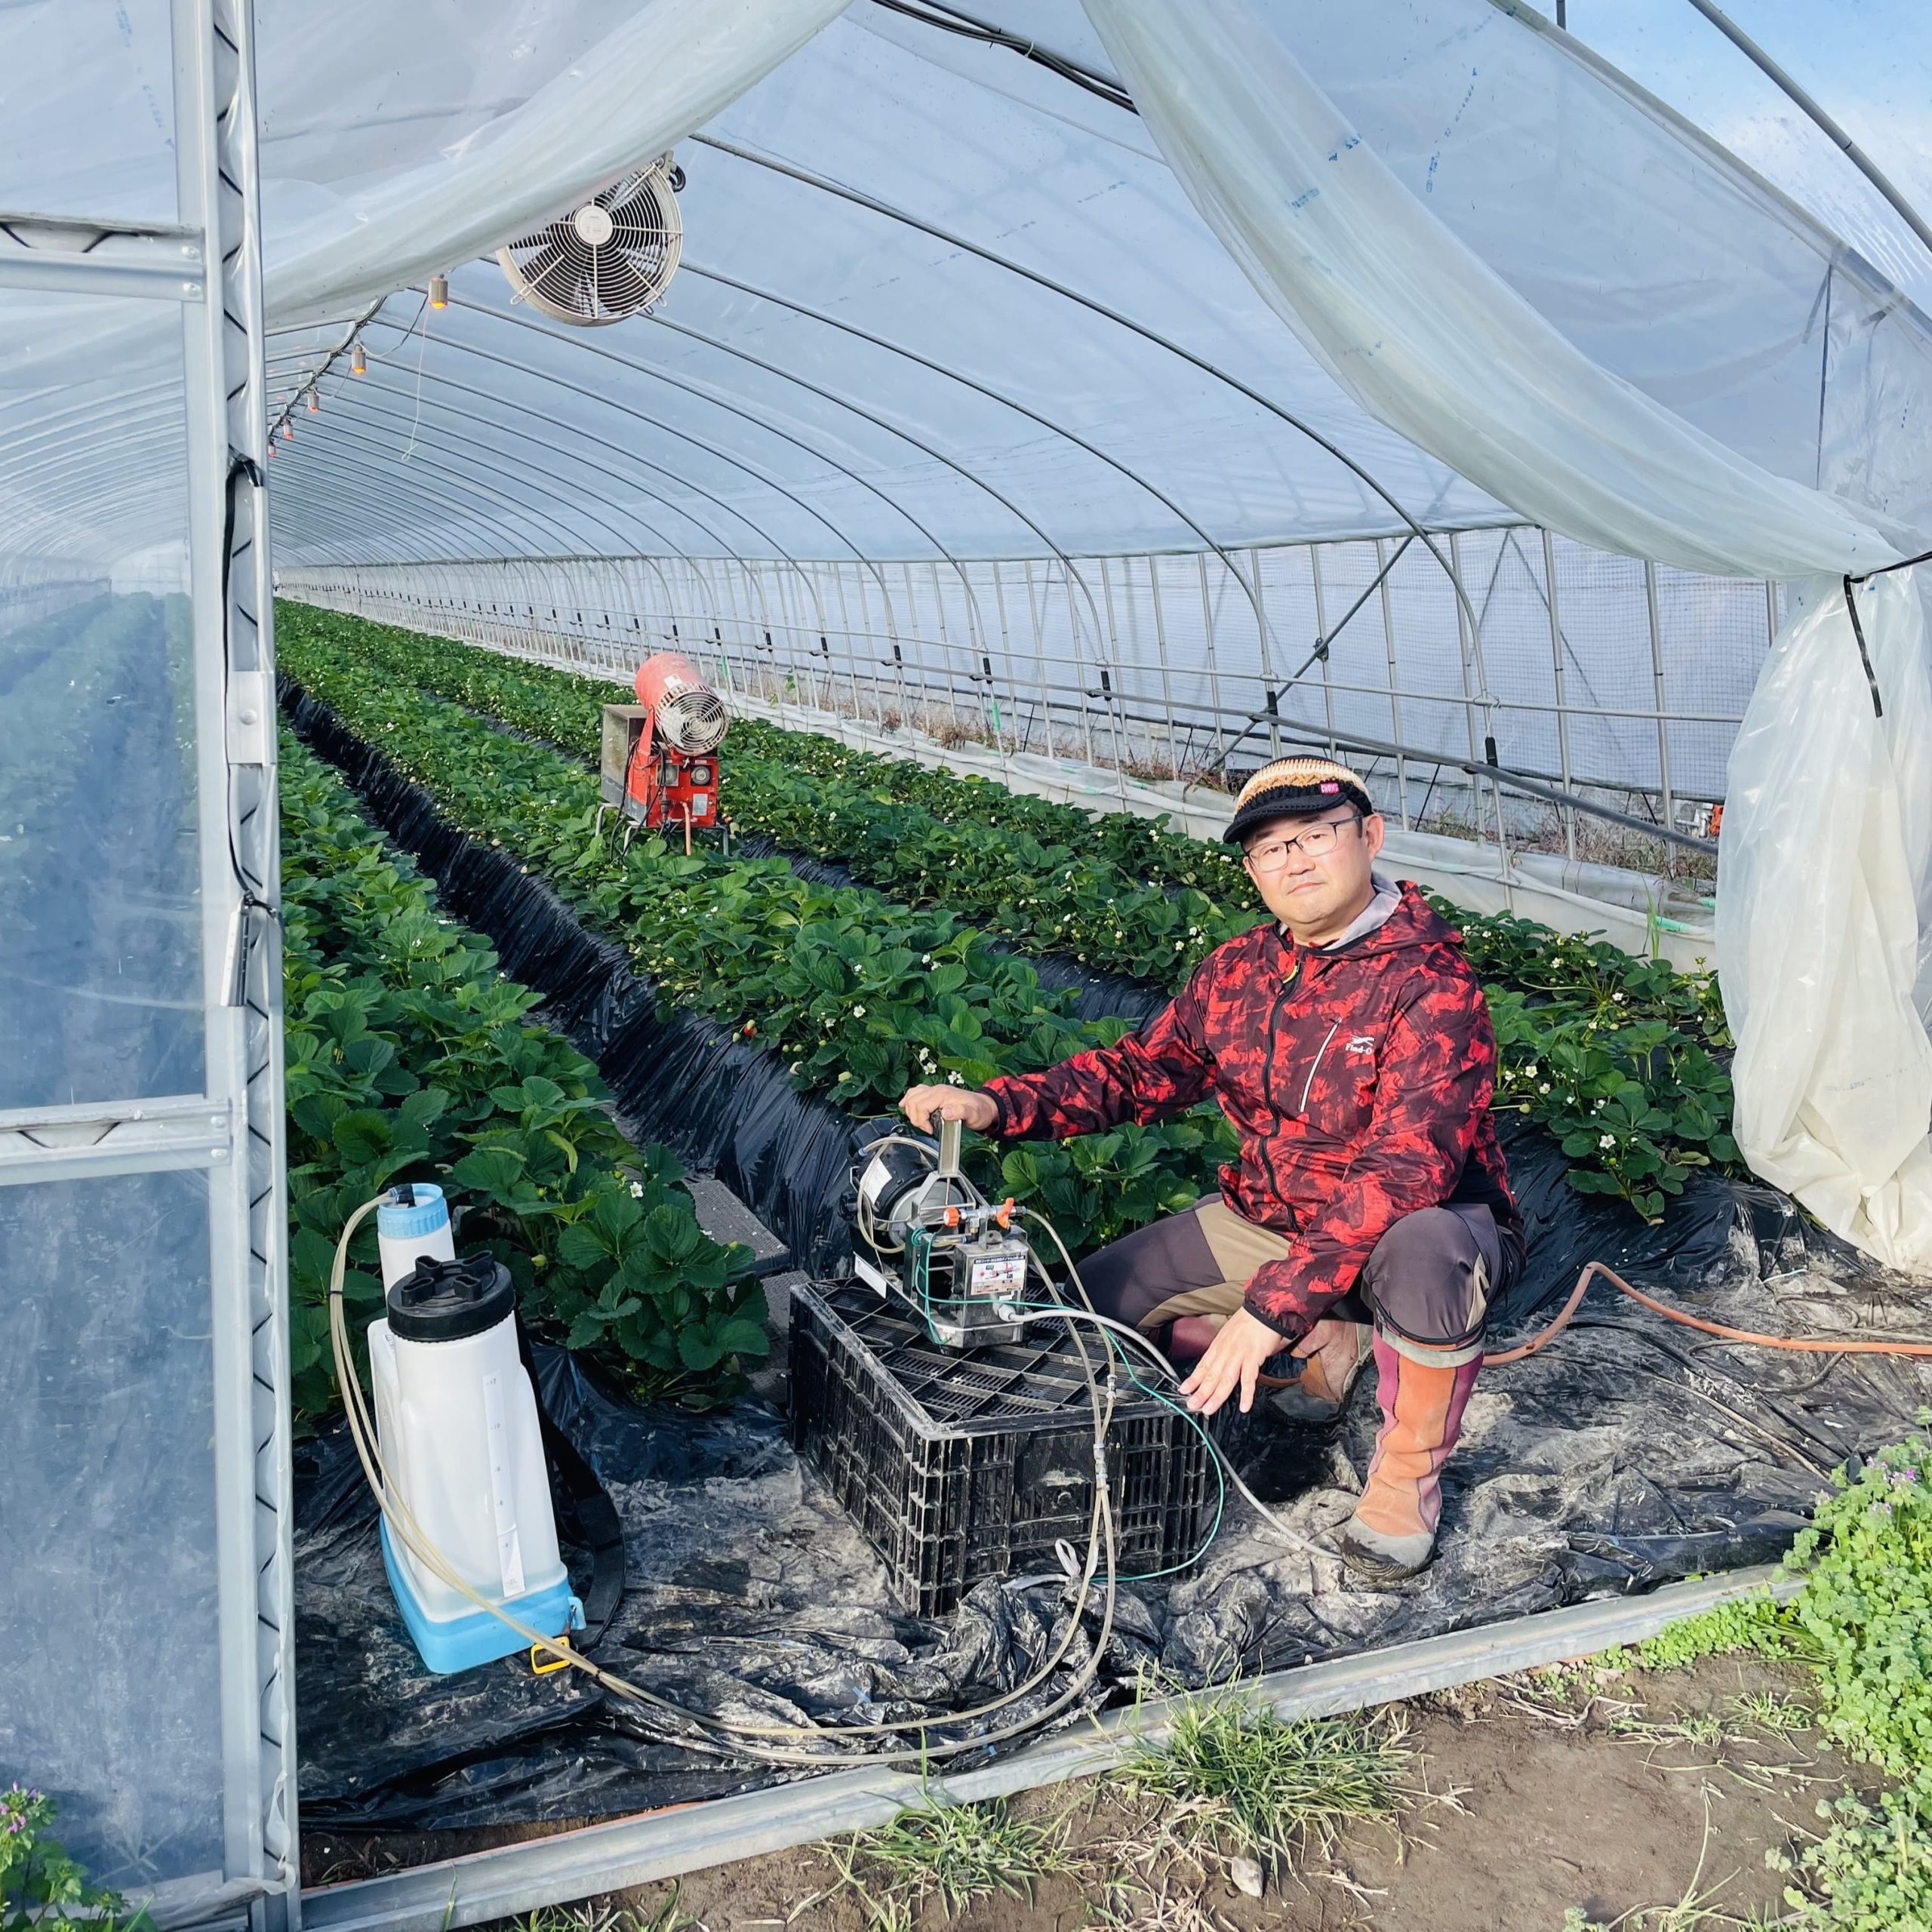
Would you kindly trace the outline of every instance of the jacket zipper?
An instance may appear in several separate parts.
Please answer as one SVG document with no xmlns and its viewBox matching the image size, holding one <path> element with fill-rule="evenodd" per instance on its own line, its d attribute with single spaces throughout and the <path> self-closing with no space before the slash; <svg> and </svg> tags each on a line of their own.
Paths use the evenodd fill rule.
<svg viewBox="0 0 1932 1932">
<path fill-rule="evenodd" d="M 1297 1114 L 1305 1114 L 1314 1075 L 1341 1023 L 1339 1019 L 1331 1026 L 1311 1062 L 1297 1109 Z"/>
<path fill-rule="evenodd" d="M 1274 1122 L 1262 1135 L 1263 1155 L 1260 1165 L 1263 1178 L 1294 1224 L 1297 1220 L 1292 1207 L 1275 1182 L 1272 1152 L 1281 1115 L 1274 1100 L 1272 1088 L 1278 1020 L 1282 1005 L 1301 978 L 1299 968 L 1294 979 L 1280 987 L 1275 996 L 1268 1019 L 1263 1072 L 1263 1093 Z M 1276 944 L 1282 944 L 1277 934 Z"/>
</svg>

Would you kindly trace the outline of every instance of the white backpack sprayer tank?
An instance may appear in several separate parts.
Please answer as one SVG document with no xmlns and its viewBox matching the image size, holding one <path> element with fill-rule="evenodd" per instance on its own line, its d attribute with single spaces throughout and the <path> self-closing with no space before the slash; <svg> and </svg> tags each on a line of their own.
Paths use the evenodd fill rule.
<svg viewBox="0 0 1932 1932">
<path fill-rule="evenodd" d="M 367 1332 L 382 1466 L 403 1505 L 438 1552 L 477 1594 L 547 1637 L 582 1626 L 583 1618 L 560 1556 L 536 1396 L 519 1354 L 513 1287 L 507 1269 L 487 1253 L 456 1259 L 447 1207 L 437 1186 L 399 1185 L 377 1214 L 386 1312 Z M 438 1674 L 463 1670 L 525 1647 L 519 1633 L 420 1564 L 383 1521 L 380 1529 L 385 1567 L 399 1609 L 426 1665 Z"/>
</svg>

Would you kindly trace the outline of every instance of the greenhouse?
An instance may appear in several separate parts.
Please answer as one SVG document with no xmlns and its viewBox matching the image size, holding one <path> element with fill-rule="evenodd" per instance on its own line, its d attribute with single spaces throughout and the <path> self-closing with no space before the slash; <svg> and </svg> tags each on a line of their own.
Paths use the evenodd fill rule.
<svg viewBox="0 0 1932 1932">
<path fill-rule="evenodd" d="M 0 14 L 0 1780 L 48 1793 L 67 1851 L 157 1927 L 470 1925 L 876 1824 L 930 1789 L 964 1803 L 1096 1770 L 1149 1697 L 1237 1683 L 1282 1715 L 1340 1712 L 1624 1644 L 1765 1586 L 1832 1479 L 1909 1436 L 1932 1394 L 1932 691 L 1931 32 L 1887 0 L 1843 0 L 1830 47 L 1793 1 L 1522 0 L 476 0 L 462 8 L 32 0 Z M 1408 1022 L 1424 1155 L 1381 1131 L 1401 1071 L 1327 989 L 1409 918 L 1477 1017 Z M 1472 1326 L 1411 1333 L 1377 1267 L 1392 1215 L 1463 1209 L 1493 1154 Z M 1422 1558 L 1380 1577 L 1345 1560 L 1422 1375 L 1461 1376 L 1420 1483 Z M 1265 883 L 1315 859 L 1284 823 L 1380 829 L 1369 923 L 1298 925 Z M 1103 1284 L 1182 1223 L 1236 1292 L 1187 1354 L 1195 1277 L 1096 1313 Z M 1197 1393 L 1244 1321 L 1272 1337 L 1239 1403 Z M 1317 1323 L 1360 1338 L 1335 1403 L 1309 1423 Z M 1306 954 L 1255 1007 L 1228 974 L 1269 943 Z M 1275 1030 L 1303 997 L 1315 1032 L 1278 1100 Z M 1259 1128 L 1226 1083 L 1265 1034 Z M 343 1874 L 319 1848 L 349 1835 L 401 1850 Z"/>
</svg>

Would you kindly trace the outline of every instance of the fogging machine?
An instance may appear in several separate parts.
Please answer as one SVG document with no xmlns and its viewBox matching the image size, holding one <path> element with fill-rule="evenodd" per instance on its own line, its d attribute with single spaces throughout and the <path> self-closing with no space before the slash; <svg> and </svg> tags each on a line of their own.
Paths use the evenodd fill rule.
<svg viewBox="0 0 1932 1932">
<path fill-rule="evenodd" d="M 955 1349 L 1019 1342 L 1029 1310 L 1057 1299 L 1026 1237 L 1014 1226 L 1014 1202 L 988 1202 L 960 1169 L 961 1123 L 943 1120 L 937 1141 L 924 1136 L 891 1132 L 869 1143 L 854 1171 L 855 1229 L 853 1273 L 881 1294 L 896 1296 L 911 1305 L 934 1340 Z"/>
</svg>

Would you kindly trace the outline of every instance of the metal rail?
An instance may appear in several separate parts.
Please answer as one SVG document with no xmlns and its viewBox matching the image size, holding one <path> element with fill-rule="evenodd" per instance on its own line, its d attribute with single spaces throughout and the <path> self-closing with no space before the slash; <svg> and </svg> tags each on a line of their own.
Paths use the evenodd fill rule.
<svg viewBox="0 0 1932 1932">
<path fill-rule="evenodd" d="M 1109 1714 L 974 1771 L 928 1774 L 877 1770 L 831 1772 L 795 1783 L 637 1816 L 371 1878 L 313 1889 L 303 1895 L 303 1923 L 312 1932 L 442 1932 L 878 1826 L 920 1801 L 970 1804 L 1104 1772 L 1143 1741 L 1158 1743 L 1186 1706 L 1178 1698 Z M 1499 1623 L 1263 1675 L 1238 1687 L 1241 1694 L 1284 1720 L 1340 1714 L 1638 1642 L 1686 1617 L 1764 1591 L 1788 1595 L 1795 1585 L 1768 1566 L 1661 1587 L 1647 1595 L 1613 1598 L 1511 1618 Z"/>
</svg>

